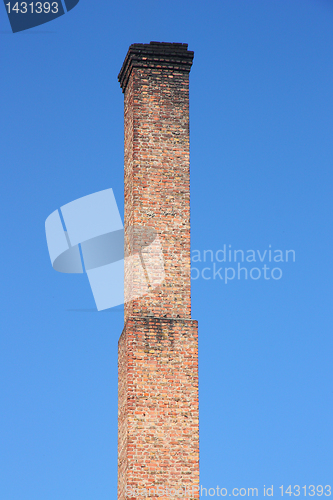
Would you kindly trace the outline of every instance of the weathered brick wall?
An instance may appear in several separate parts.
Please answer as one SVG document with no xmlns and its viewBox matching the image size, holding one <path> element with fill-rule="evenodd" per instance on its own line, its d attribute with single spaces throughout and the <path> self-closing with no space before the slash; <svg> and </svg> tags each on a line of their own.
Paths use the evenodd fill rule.
<svg viewBox="0 0 333 500">
<path fill-rule="evenodd" d="M 176 317 L 191 318 L 190 283 L 190 180 L 189 157 L 189 73 L 194 53 L 187 51 L 186 44 L 134 44 L 130 49 L 120 75 L 120 79 L 125 95 L 124 103 L 125 107 L 125 229 L 126 239 L 131 255 L 136 251 L 128 229 L 133 226 L 153 227 L 159 234 L 163 249 L 166 279 L 160 287 L 148 295 L 125 304 L 125 319 L 132 315 L 146 315 Z M 140 279 L 131 261 L 125 268 L 125 289 L 133 291 Z"/>
<path fill-rule="evenodd" d="M 125 163 L 125 239 L 128 255 L 136 254 L 143 241 L 133 236 L 133 227 L 153 228 L 158 233 L 163 249 L 165 277 L 163 284 L 149 293 L 125 304 L 125 326 L 119 342 L 118 477 L 118 500 L 139 499 L 141 496 L 126 496 L 126 488 L 152 488 L 156 486 L 175 488 L 188 487 L 199 484 L 198 366 L 197 322 L 191 319 L 190 260 L 190 182 L 189 159 L 189 75 L 194 53 L 189 51 L 186 44 L 161 44 L 154 42 L 150 44 L 135 44 L 130 47 L 119 76 L 119 80 L 124 93 Z M 129 259 L 125 265 L 125 293 L 136 293 L 140 286 L 140 262 Z M 152 493 L 149 498 L 163 498 Z M 198 493 L 185 498 L 199 498 Z"/>
<path fill-rule="evenodd" d="M 119 342 L 119 373 L 120 379 L 119 390 L 119 484 L 118 499 L 137 499 L 141 496 L 125 496 L 127 485 L 129 494 L 135 487 L 141 492 L 145 487 L 148 491 L 158 487 L 181 490 L 191 492 L 194 485 L 199 485 L 199 423 L 198 394 L 198 349 L 197 322 L 193 320 L 130 317 L 127 321 Z M 170 499 L 168 496 L 155 495 L 151 492 L 150 498 Z M 128 398 L 123 397 L 123 389 L 126 385 Z M 197 493 L 183 498 L 200 498 Z"/>
<path fill-rule="evenodd" d="M 127 374 L 128 370 L 126 335 L 121 335 L 118 344 L 118 498 L 125 499 L 125 489 L 127 482 L 128 448 L 128 410 L 127 406 L 128 390 L 128 378 Z"/>
</svg>

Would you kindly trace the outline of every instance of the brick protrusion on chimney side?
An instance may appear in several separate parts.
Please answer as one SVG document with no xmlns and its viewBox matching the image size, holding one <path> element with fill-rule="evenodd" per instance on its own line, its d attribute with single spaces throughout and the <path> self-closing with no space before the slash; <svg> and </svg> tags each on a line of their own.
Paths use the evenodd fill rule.
<svg viewBox="0 0 333 500">
<path fill-rule="evenodd" d="M 199 485 L 198 337 L 197 322 L 191 319 L 190 234 L 189 102 L 189 75 L 194 53 L 187 50 L 187 44 L 151 42 L 151 44 L 131 44 L 118 78 L 124 95 L 125 161 L 125 240 L 128 256 L 138 251 L 132 228 L 152 228 L 158 235 L 162 246 L 165 278 L 162 284 L 145 295 L 125 303 L 125 326 L 119 341 L 118 370 L 118 500 L 136 500 L 141 496 L 126 494 L 135 488 L 150 491 L 149 498 L 169 499 L 171 494 L 162 497 L 155 488 L 191 490 Z M 140 272 L 131 259 L 125 259 L 125 289 L 135 294 Z M 199 498 L 199 493 L 186 494 L 186 500 Z"/>
</svg>

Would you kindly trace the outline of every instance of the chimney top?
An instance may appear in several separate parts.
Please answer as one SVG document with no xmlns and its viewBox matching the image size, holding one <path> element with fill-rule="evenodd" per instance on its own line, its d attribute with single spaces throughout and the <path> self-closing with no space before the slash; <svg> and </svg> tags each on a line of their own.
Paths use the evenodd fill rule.
<svg viewBox="0 0 333 500">
<path fill-rule="evenodd" d="M 190 72 L 194 55 L 194 51 L 187 51 L 188 44 L 184 43 L 179 43 L 157 42 L 153 41 L 148 44 L 137 43 L 130 46 L 127 54 L 119 74 L 118 79 L 123 92 L 124 93 L 133 67 L 141 67 L 152 68 L 157 67 L 161 68 L 179 70 L 185 72 Z"/>
</svg>

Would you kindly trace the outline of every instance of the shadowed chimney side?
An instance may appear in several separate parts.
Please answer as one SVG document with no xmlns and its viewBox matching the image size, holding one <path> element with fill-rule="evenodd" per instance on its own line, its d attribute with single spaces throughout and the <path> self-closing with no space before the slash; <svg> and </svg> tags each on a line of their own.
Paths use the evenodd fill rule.
<svg viewBox="0 0 333 500">
<path fill-rule="evenodd" d="M 150 44 L 132 44 L 129 49 L 118 77 L 124 96 L 125 165 L 125 238 L 128 255 L 135 255 L 137 242 L 133 235 L 133 228 L 153 229 L 159 237 L 163 254 L 165 279 L 157 288 L 149 287 L 149 293 L 143 296 L 138 293 L 139 269 L 130 258 L 125 260 L 125 294 L 137 298 L 125 303 L 125 326 L 119 341 L 118 370 L 118 500 L 137 499 L 145 488 L 150 498 L 169 499 L 175 490 L 181 490 L 185 499 L 198 498 L 199 474 L 198 351 L 197 321 L 191 319 L 190 236 L 189 101 L 189 75 L 194 53 L 187 50 L 187 44 L 150 42 Z"/>
</svg>

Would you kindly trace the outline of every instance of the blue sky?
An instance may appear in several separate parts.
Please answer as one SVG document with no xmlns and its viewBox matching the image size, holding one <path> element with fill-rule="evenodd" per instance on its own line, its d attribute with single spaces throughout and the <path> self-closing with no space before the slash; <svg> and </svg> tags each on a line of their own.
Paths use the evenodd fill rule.
<svg viewBox="0 0 333 500">
<path fill-rule="evenodd" d="M 280 496 L 279 485 L 333 485 L 332 258 L 333 4 L 327 0 L 257 0 L 101 2 L 82 0 L 71 12 L 45 25 L 12 35 L 4 6 L 0 14 L 1 66 L 1 126 L 2 295 L 0 349 L 0 500 L 104 500 L 116 498 L 117 458 L 117 342 L 123 327 L 122 307 L 97 313 L 86 276 L 58 274 L 51 268 L 43 224 L 51 212 L 76 198 L 111 187 L 123 213 L 123 96 L 116 78 L 130 44 L 154 41 L 185 42 L 196 52 L 190 78 L 191 184 L 192 250 L 242 249 L 295 251 L 295 262 L 275 263 L 282 271 L 281 279 L 236 279 L 229 281 L 199 278 L 192 281 L 192 315 L 199 323 L 201 484 L 207 487 L 244 488 L 274 486 L 274 496 Z M 204 266 L 212 279 L 213 262 L 192 263 L 201 273 Z M 263 263 L 247 263 L 248 270 Z"/>
</svg>

